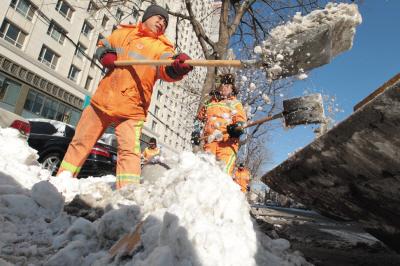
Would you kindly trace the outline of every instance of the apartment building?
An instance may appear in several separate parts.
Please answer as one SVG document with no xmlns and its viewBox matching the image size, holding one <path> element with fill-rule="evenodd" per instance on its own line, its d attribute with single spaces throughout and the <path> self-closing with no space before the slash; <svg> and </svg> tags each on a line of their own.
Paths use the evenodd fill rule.
<svg viewBox="0 0 400 266">
<path fill-rule="evenodd" d="M 64 0 L 47 1 L 43 0 L 2 0 L 2 7 L 0 11 L 0 79 L 1 92 L 0 97 L 0 106 L 28 118 L 41 117 L 65 121 L 75 126 L 79 119 L 85 98 L 90 97 L 103 74 L 101 67 L 93 58 L 98 39 L 110 34 L 113 28 L 124 19 L 124 14 L 131 14 L 131 9 L 126 7 L 107 7 L 107 1 L 92 0 L 94 1 Z"/>
<path fill-rule="evenodd" d="M 139 9 L 144 10 L 146 4 L 141 1 L 130 0 L 125 2 L 109 0 L 2 0 L 2 9 L 0 9 L 0 106 L 28 118 L 43 117 L 67 122 L 73 125 L 79 120 L 84 104 L 94 92 L 104 72 L 101 66 L 93 57 L 99 39 L 110 34 L 119 23 L 136 23 L 141 16 Z M 194 113 L 192 109 L 195 96 L 189 93 L 189 88 L 200 91 L 205 75 L 205 69 L 198 68 L 183 82 L 173 83 L 160 82 L 155 88 L 149 114 L 143 130 L 143 141 L 147 140 L 155 136 L 166 151 L 174 153 L 190 147 L 190 135 Z M 200 47 L 190 25 L 171 17 L 167 33 L 170 40 L 175 43 L 179 50 L 188 53 L 194 58 L 203 58 Z M 200 19 L 204 17 L 203 23 L 207 29 L 212 19 L 206 17 L 212 10 L 214 1 L 194 1 L 194 7 Z M 180 11 L 183 7 L 183 0 L 171 2 L 158 0 L 159 4 L 173 10 Z"/>
</svg>

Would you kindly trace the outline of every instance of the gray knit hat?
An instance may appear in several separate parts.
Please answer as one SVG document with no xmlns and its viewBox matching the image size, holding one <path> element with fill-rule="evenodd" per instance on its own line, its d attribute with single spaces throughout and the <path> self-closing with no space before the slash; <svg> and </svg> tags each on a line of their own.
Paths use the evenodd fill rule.
<svg viewBox="0 0 400 266">
<path fill-rule="evenodd" d="M 168 25 L 169 16 L 167 10 L 160 6 L 156 5 L 150 5 L 145 11 L 142 17 L 142 22 L 146 21 L 148 19 L 153 16 L 158 15 L 163 16 L 161 17 L 165 18 L 167 25 Z"/>
</svg>

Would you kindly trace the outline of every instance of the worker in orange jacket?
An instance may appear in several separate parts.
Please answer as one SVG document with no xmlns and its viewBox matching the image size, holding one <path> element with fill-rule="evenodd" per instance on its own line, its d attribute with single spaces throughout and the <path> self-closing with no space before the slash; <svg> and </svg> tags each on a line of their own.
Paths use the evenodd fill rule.
<svg viewBox="0 0 400 266">
<path fill-rule="evenodd" d="M 241 103 L 236 97 L 238 92 L 235 86 L 235 79 L 233 74 L 224 74 L 219 76 L 220 84 L 217 89 L 212 95 L 211 99 L 204 104 L 197 116 L 197 120 L 204 122 L 203 135 L 205 139 L 205 143 L 203 147 L 204 151 L 209 152 L 215 155 L 217 160 L 223 161 L 225 165 L 224 170 L 227 174 L 232 175 L 239 147 L 239 138 L 245 131 L 241 128 L 247 120 L 245 112 Z M 200 144 L 201 135 L 199 131 L 195 131 L 192 135 L 192 142 L 196 145 Z"/>
<path fill-rule="evenodd" d="M 142 154 L 144 160 L 144 164 L 145 163 L 153 159 L 154 157 L 159 156 L 160 156 L 160 152 L 161 152 L 159 147 L 157 147 L 157 143 L 155 138 L 151 138 L 149 142 L 149 147 L 146 147 Z"/>
<path fill-rule="evenodd" d="M 170 41 L 163 35 L 168 24 L 168 12 L 162 7 L 155 5 L 150 5 L 143 14 L 142 21 L 136 25 L 120 25 L 108 38 L 100 40 L 96 55 L 101 64 L 109 70 L 99 84 L 90 104 L 83 112 L 76 129 L 75 135 L 61 164 L 57 176 L 65 172 L 65 176 L 77 176 L 92 147 L 110 124 L 114 126 L 118 144 L 118 154 L 116 176 L 116 188 L 131 184 L 139 184 L 141 171 L 140 164 L 141 151 L 139 138 L 149 107 L 154 84 L 159 79 L 169 82 L 180 80 L 194 68 L 184 62 L 191 57 L 183 53 L 175 55 L 174 48 Z M 169 59 L 174 58 L 172 65 L 168 66 L 159 66 L 137 65 L 118 67 L 114 65 L 114 60 L 149 59 Z"/>
<path fill-rule="evenodd" d="M 240 163 L 236 171 L 235 172 L 233 180 L 240 186 L 242 192 L 246 192 L 249 191 L 250 174 L 249 170 L 246 167 L 245 168 L 243 163 Z"/>
</svg>

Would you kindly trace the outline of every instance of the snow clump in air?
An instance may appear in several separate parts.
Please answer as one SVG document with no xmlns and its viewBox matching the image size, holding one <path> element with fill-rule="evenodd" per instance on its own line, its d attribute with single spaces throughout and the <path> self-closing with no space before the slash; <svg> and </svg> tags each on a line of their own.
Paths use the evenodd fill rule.
<svg viewBox="0 0 400 266">
<path fill-rule="evenodd" d="M 284 76 L 296 75 L 300 69 L 307 71 L 319 66 L 329 63 L 332 58 L 345 51 L 351 49 L 356 28 L 363 21 L 356 4 L 338 3 L 328 3 L 323 10 L 316 10 L 304 16 L 298 11 L 292 19 L 292 20 L 271 30 L 268 38 L 262 44 L 262 57 L 268 66 L 267 69 L 268 76 L 272 78 L 277 78 Z M 305 78 L 305 74 L 300 77 Z"/>
<path fill-rule="evenodd" d="M 41 170 L 36 161 L 36 152 L 28 147 L 25 139 L 19 138 L 16 129 L 0 129 L 0 245 L 1 255 L 0 264 L 5 265 L 137 265 L 173 266 L 178 265 L 309 265 L 300 254 L 289 249 L 290 243 L 284 239 L 272 239 L 259 231 L 249 215 L 249 205 L 239 187 L 230 177 L 224 173 L 215 158 L 209 155 L 184 152 L 171 165 L 171 169 L 167 171 L 154 182 L 145 181 L 141 186 L 129 186 L 119 190 L 114 189 L 115 177 L 111 176 L 74 179 L 73 193 L 77 196 L 70 202 L 66 204 L 64 196 L 70 193 L 68 183 L 50 176 L 48 171 Z M 141 223 L 139 247 L 129 256 L 110 258 L 109 249 L 121 236 L 137 227 Z M 66 190 L 61 194 L 57 189 Z"/>
</svg>

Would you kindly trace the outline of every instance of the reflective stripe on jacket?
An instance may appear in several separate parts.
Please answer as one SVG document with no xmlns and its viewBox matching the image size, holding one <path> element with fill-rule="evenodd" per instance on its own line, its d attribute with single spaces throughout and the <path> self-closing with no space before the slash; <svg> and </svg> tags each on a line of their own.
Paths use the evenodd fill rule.
<svg viewBox="0 0 400 266">
<path fill-rule="evenodd" d="M 223 132 L 223 141 L 226 141 L 230 136 L 226 133 L 227 125 L 239 122 L 246 122 L 247 118 L 241 102 L 234 96 L 231 97 L 227 99 L 218 100 L 214 97 L 208 102 L 204 104 L 197 117 L 202 121 L 206 123 L 203 130 L 203 135 L 207 137 L 215 133 L 216 130 Z"/>
<path fill-rule="evenodd" d="M 166 74 L 165 70 L 165 66 L 146 66 L 136 66 L 116 67 L 108 72 L 100 82 L 91 102 L 96 107 L 109 115 L 139 120 L 145 120 L 150 102 L 154 84 L 159 79 L 170 82 L 175 81 Z M 117 53 L 117 60 L 148 59 L 165 59 L 172 58 L 174 54 L 174 47 L 164 35 L 157 35 L 146 29 L 145 29 L 141 23 L 137 25 L 121 25 L 107 38 L 99 41 L 99 46 L 115 49 Z"/>
</svg>

